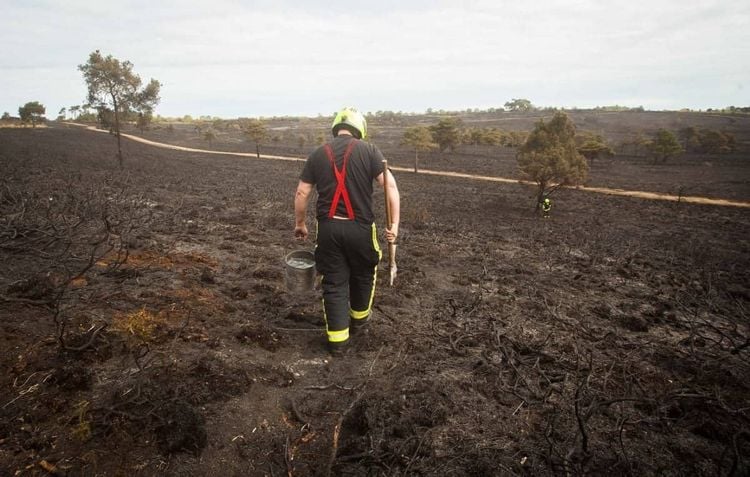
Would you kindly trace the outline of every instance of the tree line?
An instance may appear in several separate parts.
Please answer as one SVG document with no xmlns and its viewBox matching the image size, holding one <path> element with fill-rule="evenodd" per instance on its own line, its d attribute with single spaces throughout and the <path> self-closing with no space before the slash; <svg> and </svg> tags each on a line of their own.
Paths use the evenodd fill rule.
<svg viewBox="0 0 750 477">
<path fill-rule="evenodd" d="M 550 120 L 539 119 L 532 131 L 506 131 L 492 127 L 464 127 L 460 118 L 454 116 L 442 117 L 434 124 L 427 126 L 413 126 L 405 129 L 400 144 L 414 150 L 414 172 L 418 174 L 420 154 L 433 150 L 454 152 L 460 145 L 504 146 L 517 149 L 517 159 L 521 175 L 537 184 L 537 205 L 559 187 L 579 184 L 585 181 L 590 167 L 599 157 L 610 157 L 616 154 L 602 135 L 586 132 L 576 133 L 575 125 L 564 111 L 556 111 Z M 117 158 L 122 168 L 123 164 L 120 136 L 121 125 L 125 122 L 133 122 L 143 131 L 153 119 L 153 111 L 159 100 L 161 84 L 155 78 L 145 85 L 134 71 L 130 61 L 120 61 L 110 55 L 104 56 L 97 50 L 90 54 L 87 62 L 78 66 L 85 80 L 88 92 L 87 103 L 81 106 L 71 106 L 69 111 L 72 115 L 92 117 L 116 136 L 118 148 Z M 650 139 L 640 134 L 630 142 L 636 149 L 641 148 L 653 157 L 655 163 L 662 162 L 685 151 L 711 153 L 726 153 L 736 150 L 735 136 L 724 132 L 687 126 L 676 133 L 660 128 Z M 263 120 L 254 118 L 239 118 L 234 124 L 217 118 L 207 117 L 194 127 L 211 148 L 218 137 L 218 130 L 232 126 L 240 130 L 255 146 L 256 155 L 260 157 L 260 146 L 270 140 L 278 143 L 280 137 L 270 135 Z M 35 125 L 44 118 L 45 107 L 35 100 L 18 108 L 21 120 Z M 528 99 L 514 98 L 504 104 L 506 110 L 516 112 L 539 111 Z M 380 121 L 393 123 L 400 119 L 402 113 L 378 111 L 375 116 Z M 313 140 L 319 144 L 327 140 L 323 133 Z M 61 108 L 57 119 L 65 118 L 67 108 Z M 299 136 L 300 148 L 311 138 Z M 10 117 L 7 112 L 2 119 Z"/>
</svg>

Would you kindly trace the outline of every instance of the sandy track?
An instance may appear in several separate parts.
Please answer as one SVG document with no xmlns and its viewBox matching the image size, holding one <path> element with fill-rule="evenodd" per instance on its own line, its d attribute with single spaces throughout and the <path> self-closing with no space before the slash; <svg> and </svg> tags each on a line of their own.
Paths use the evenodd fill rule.
<svg viewBox="0 0 750 477">
<path fill-rule="evenodd" d="M 736 201 L 695 196 L 682 196 L 642 191 L 594 187 L 578 186 L 576 190 L 610 195 L 639 198 L 643 199 L 681 202 L 698 204 L 750 208 L 750 202 Z M 192 148 L 151 141 L 137 136 L 121 133 L 121 136 L 134 141 L 160 148 L 206 154 L 256 158 L 256 153 L 247 153 L 218 151 Z M 422 169 L 420 174 L 504 183 L 517 183 L 534 186 L 533 182 L 501 177 Z M 297 162 L 303 162 L 306 158 L 260 154 L 261 159 L 277 160 Z M 67 124 L 98 132 L 108 132 L 91 126 L 68 122 Z M 392 171 L 411 172 L 411 168 L 391 166 Z"/>
</svg>

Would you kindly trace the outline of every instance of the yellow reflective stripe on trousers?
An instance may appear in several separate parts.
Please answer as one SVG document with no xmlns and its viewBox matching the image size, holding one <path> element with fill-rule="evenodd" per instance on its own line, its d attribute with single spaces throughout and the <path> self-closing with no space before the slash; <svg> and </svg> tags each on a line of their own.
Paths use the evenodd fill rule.
<svg viewBox="0 0 750 477">
<path fill-rule="evenodd" d="M 329 342 L 341 342 L 345 341 L 349 339 L 349 328 L 338 331 L 332 331 L 328 330 L 327 333 Z"/>
<path fill-rule="evenodd" d="M 370 309 L 368 306 L 368 309 L 364 311 L 359 311 L 351 310 L 350 308 L 349 313 L 350 317 L 355 320 L 360 320 L 364 319 L 368 317 L 370 313 Z"/>
<path fill-rule="evenodd" d="M 376 250 L 378 254 L 379 260 L 382 259 L 382 252 L 377 239 L 377 235 L 376 226 L 374 222 L 372 225 L 372 240 L 374 249 Z"/>
<path fill-rule="evenodd" d="M 367 318 L 369 315 L 373 304 L 378 267 L 376 264 L 373 274 L 373 281 L 372 288 L 367 308 L 363 311 L 349 310 L 349 317 L 356 320 L 361 320 Z M 382 257 L 382 253 L 377 238 L 376 226 L 373 222 L 371 229 L 372 229 L 372 243 L 374 248 L 378 254 L 378 262 Z"/>
<path fill-rule="evenodd" d="M 371 292 L 366 310 L 361 312 L 355 312 L 357 311 L 350 312 L 350 316 L 355 319 L 362 319 L 369 315 L 373 303 L 376 286 L 378 266 L 376 265 L 374 268 L 373 275 L 373 279 Z M 372 224 L 372 240 L 374 249 L 378 252 L 378 263 L 382 258 L 382 252 L 379 245 L 377 238 L 377 232 L 375 223 Z M 355 316 L 356 313 L 360 316 Z"/>
<path fill-rule="evenodd" d="M 323 298 L 322 302 L 323 306 L 323 316 L 326 328 L 329 343 L 330 342 L 342 342 L 348 340 L 349 336 L 349 327 L 343 330 L 337 331 L 329 331 L 328 326 L 327 315 L 325 311 L 325 301 Z"/>
</svg>

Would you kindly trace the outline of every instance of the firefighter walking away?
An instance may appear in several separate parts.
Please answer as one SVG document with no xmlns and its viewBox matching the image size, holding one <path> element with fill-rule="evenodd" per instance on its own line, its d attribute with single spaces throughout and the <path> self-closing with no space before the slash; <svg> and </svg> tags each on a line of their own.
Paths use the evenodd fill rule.
<svg viewBox="0 0 750 477">
<path fill-rule="evenodd" d="M 347 107 L 337 113 L 330 128 L 334 138 L 313 151 L 307 158 L 297 187 L 294 201 L 295 215 L 295 237 L 300 240 L 307 240 L 306 211 L 314 187 L 318 194 L 315 214 L 317 222 L 317 242 L 315 250 L 316 269 L 322 276 L 323 306 L 328 348 L 333 355 L 340 355 L 350 342 L 350 336 L 368 324 L 371 317 L 376 284 L 377 268 L 382 255 L 374 222 L 373 203 L 373 185 L 376 181 L 382 188 L 386 173 L 392 224 L 385 234 L 388 243 L 394 243 L 398 235 L 400 200 L 396 182 L 389 170 L 383 170 L 383 155 L 377 147 L 365 141 L 367 134 L 367 124 L 364 116 L 355 108 Z"/>
</svg>

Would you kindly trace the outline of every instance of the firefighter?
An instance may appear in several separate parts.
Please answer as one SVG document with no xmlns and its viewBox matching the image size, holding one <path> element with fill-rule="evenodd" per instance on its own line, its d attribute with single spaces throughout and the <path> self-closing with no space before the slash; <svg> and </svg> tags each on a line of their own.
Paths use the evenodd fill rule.
<svg viewBox="0 0 750 477">
<path fill-rule="evenodd" d="M 545 218 L 549 218 L 550 217 L 551 205 L 551 200 L 547 197 L 545 197 L 541 204 L 541 208 L 543 213 L 543 217 Z"/>
<path fill-rule="evenodd" d="M 332 354 L 338 355 L 348 346 L 350 334 L 368 323 L 371 314 L 376 282 L 377 266 L 382 255 L 374 222 L 373 203 L 373 180 L 383 186 L 385 174 L 389 174 L 387 179 L 393 226 L 385 231 L 386 241 L 394 243 L 398 235 L 400 200 L 396 182 L 391 173 L 383 170 L 383 155 L 377 147 L 363 140 L 368 136 L 365 117 L 354 108 L 346 107 L 337 113 L 331 127 L 333 139 L 316 149 L 308 156 L 299 180 L 294 201 L 295 215 L 295 236 L 299 241 L 308 238 L 308 230 L 305 222 L 307 207 L 314 186 L 318 194 L 316 207 L 317 237 L 315 256 L 317 272 L 322 275 L 323 304 L 328 346 Z"/>
</svg>

